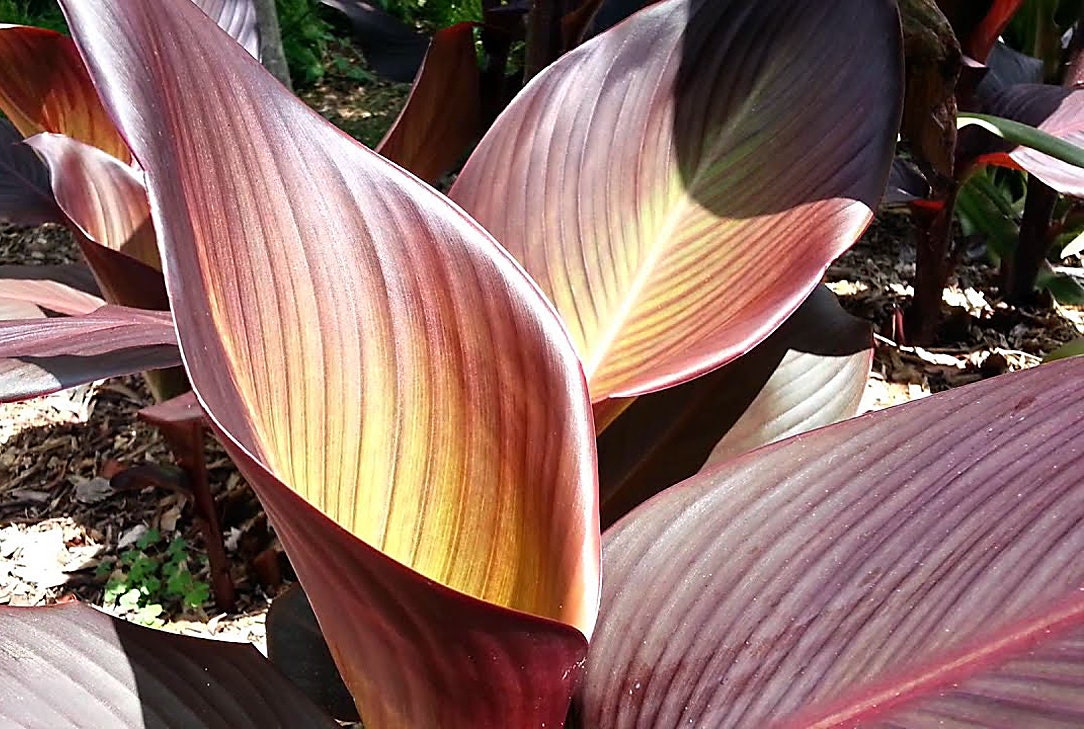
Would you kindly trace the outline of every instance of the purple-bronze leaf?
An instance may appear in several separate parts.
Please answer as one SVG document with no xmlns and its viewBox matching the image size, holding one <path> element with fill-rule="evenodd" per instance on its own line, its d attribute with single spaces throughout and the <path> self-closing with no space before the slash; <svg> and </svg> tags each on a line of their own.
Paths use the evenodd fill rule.
<svg viewBox="0 0 1084 729">
<path fill-rule="evenodd" d="M 58 208 L 50 188 L 48 170 L 34 151 L 22 143 L 22 135 L 5 119 L 0 119 L 0 220 L 22 225 L 37 225 L 53 222 L 64 222 L 64 215 Z"/>
<path fill-rule="evenodd" d="M 252 57 L 260 58 L 260 41 L 254 0 L 193 0 L 212 20 L 243 47 Z"/>
<path fill-rule="evenodd" d="M 28 729 L 103 729 L 107 727 L 173 729 L 335 729 L 338 725 L 313 705 L 251 646 L 187 637 L 134 625 L 77 603 L 36 608 L 0 607 L 0 725 Z"/>
<path fill-rule="evenodd" d="M 601 515 L 604 529 L 644 500 L 697 472 L 707 463 L 721 462 L 776 440 L 856 415 L 872 363 L 872 332 L 869 324 L 846 313 L 830 291 L 821 285 L 777 331 L 751 351 L 722 368 L 683 385 L 640 397 L 598 437 Z"/>
<path fill-rule="evenodd" d="M 568 337 L 542 294 L 484 230 L 431 188 L 347 137 L 298 101 L 185 0 L 64 0 L 69 25 L 105 102 L 144 169 L 181 345 L 195 390 L 224 444 L 258 494 L 308 594 L 333 654 L 368 726 L 504 727 L 561 724 L 595 618 L 599 586 L 597 492 L 591 420 L 583 375 Z"/>
<path fill-rule="evenodd" d="M 518 259 L 549 296 L 567 324 L 584 364 L 593 401 L 638 395 L 685 382 L 740 356 L 769 335 L 814 289 L 830 261 L 853 244 L 868 223 L 884 189 L 899 124 L 902 88 L 900 23 L 894 3 L 887 0 L 794 3 L 787 0 L 667 0 L 647 8 L 560 59 L 532 80 L 483 138 L 449 193 Z"/>
<path fill-rule="evenodd" d="M 106 305 L 88 314 L 42 319 L 12 320 L 0 322 L 0 357 L 44 357 L 62 355 L 91 356 L 124 349 L 163 346 L 176 348 L 176 337 L 171 316 L 168 312 L 158 312 Z"/>
<path fill-rule="evenodd" d="M 1084 361 L 1071 359 L 983 382 L 854 419 L 768 446 L 669 489 L 630 514 L 604 535 L 604 597 L 578 710 L 584 727 L 924 727 L 928 726 L 1079 727 L 1084 719 L 1084 591 L 1084 388 Z"/>
<path fill-rule="evenodd" d="M 0 268 L 0 298 L 26 302 L 54 312 L 70 315 L 80 315 L 89 314 L 105 305 L 105 301 L 96 295 L 88 292 L 83 288 L 47 278 L 34 277 L 37 267 L 25 267 L 5 266 Z M 43 267 L 42 273 L 46 275 L 58 267 Z"/>
<path fill-rule="evenodd" d="M 1038 84 L 1017 84 L 1002 91 L 984 103 L 984 112 L 1030 125 L 1078 147 L 1084 147 L 1084 90 L 1073 90 L 1055 86 Z M 1012 162 L 1059 192 L 1084 198 L 1084 169 L 1075 166 L 1026 147 L 1017 147 L 1008 154 Z"/>
</svg>

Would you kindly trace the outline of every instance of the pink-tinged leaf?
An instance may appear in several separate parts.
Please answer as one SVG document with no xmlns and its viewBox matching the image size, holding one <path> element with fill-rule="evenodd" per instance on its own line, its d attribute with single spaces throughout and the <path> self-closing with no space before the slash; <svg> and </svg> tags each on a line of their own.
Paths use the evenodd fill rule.
<svg viewBox="0 0 1084 729">
<path fill-rule="evenodd" d="M 176 348 L 177 340 L 169 312 L 157 312 L 106 305 L 88 314 L 42 319 L 0 321 L 0 358 L 13 357 L 44 357 L 64 355 L 93 356 L 125 349 L 163 346 Z"/>
<path fill-rule="evenodd" d="M 586 369 L 592 400 L 638 395 L 682 383 L 736 358 L 770 334 L 814 289 L 829 262 L 850 246 L 865 227 L 884 190 L 900 117 L 902 80 L 899 20 L 894 3 L 884 0 L 845 0 L 827 3 L 666 0 L 645 9 L 559 60 L 530 82 L 486 134 L 449 193 L 512 252 L 553 301 L 570 330 Z"/>
<path fill-rule="evenodd" d="M 64 222 L 64 216 L 58 208 L 50 188 L 48 171 L 39 157 L 28 147 L 22 143 L 22 137 L 6 119 L 0 119 L 0 220 L 22 225 L 37 225 L 53 222 Z"/>
<path fill-rule="evenodd" d="M 984 112 L 1033 126 L 1060 139 L 1079 147 L 1084 147 L 1084 90 L 1072 90 L 1054 86 L 1037 84 L 1018 84 L 1008 88 L 985 102 Z M 1075 166 L 1026 147 L 1017 147 L 1009 153 L 1011 161 L 1059 192 L 1084 198 L 1084 169 Z M 988 157 L 989 162 L 997 163 L 998 157 Z"/>
<path fill-rule="evenodd" d="M 193 638 L 137 626 L 77 603 L 36 608 L 0 608 L 0 725 L 30 729 L 75 729 L 184 727 L 188 729 L 257 729 L 290 728 L 334 729 L 338 725 L 313 705 L 250 645 Z"/>
<path fill-rule="evenodd" d="M 254 58 L 260 58 L 260 41 L 254 0 L 193 0 L 211 19 L 246 50 Z"/>
<path fill-rule="evenodd" d="M 1066 360 L 933 396 L 773 444 L 671 488 L 631 513 L 604 535 L 604 600 L 578 711 L 586 727 L 708 726 L 713 727 L 887 727 L 892 726 L 1077 727 L 1084 718 L 1084 677 L 1081 648 L 1084 631 L 1084 449 L 1084 391 L 1079 387 L 1084 361 Z"/>
<path fill-rule="evenodd" d="M 696 473 L 706 464 L 722 462 L 774 441 L 856 415 L 873 360 L 871 325 L 846 313 L 829 290 L 819 286 L 805 303 L 774 334 L 744 356 L 720 369 L 675 388 L 639 397 L 598 439 L 602 524 L 606 527 L 648 498 Z"/>
<path fill-rule="evenodd" d="M 97 296 L 100 292 L 92 273 L 84 264 L 61 264 L 59 265 L 0 265 L 0 280 L 9 279 L 39 281 L 53 281 L 92 295 Z M 0 296 L 4 295 L 0 288 Z"/>
<path fill-rule="evenodd" d="M 481 112 L 480 79 L 474 42 L 474 23 L 461 23 L 439 31 L 435 34 L 404 107 L 396 121 L 377 148 L 378 152 L 428 182 L 434 182 L 449 171 L 465 154 L 469 145 L 481 132 Z"/>
<path fill-rule="evenodd" d="M 26 143 L 40 154 L 49 166 L 52 189 L 57 203 L 71 221 L 90 241 L 127 255 L 152 268 L 161 269 L 145 188 L 138 173 L 131 167 L 99 149 L 62 135 L 40 134 L 27 139 Z"/>
<path fill-rule="evenodd" d="M 593 436 L 585 384 L 571 343 L 547 302 L 522 271 L 480 227 L 432 189 L 338 131 L 289 94 L 186 1 L 109 0 L 65 3 L 63 7 L 88 66 L 145 172 L 184 357 L 196 391 L 226 446 L 256 490 L 312 602 L 334 656 L 368 726 L 522 726 L 561 722 L 596 613 L 599 584 L 597 498 Z"/>
<path fill-rule="evenodd" d="M 124 162 L 130 161 L 130 153 L 103 108 L 72 40 L 57 32 L 45 29 L 0 24 L 0 109 L 25 138 L 45 131 L 63 134 L 103 150 Z"/>
<path fill-rule="evenodd" d="M 0 298 L 25 302 L 36 305 L 54 312 L 70 315 L 80 315 L 89 314 L 105 305 L 105 301 L 99 297 L 84 290 L 58 281 L 41 278 L 26 278 L 25 274 L 33 275 L 33 267 L 19 267 L 23 270 L 11 270 L 16 267 L 0 267 Z M 54 267 L 41 267 L 48 270 Z"/>
</svg>

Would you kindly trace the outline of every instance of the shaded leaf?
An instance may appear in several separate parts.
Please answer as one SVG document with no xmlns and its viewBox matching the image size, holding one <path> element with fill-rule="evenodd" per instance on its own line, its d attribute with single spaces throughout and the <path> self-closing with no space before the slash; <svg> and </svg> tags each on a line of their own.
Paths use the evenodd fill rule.
<svg viewBox="0 0 1084 729">
<path fill-rule="evenodd" d="M 0 109 L 25 138 L 45 131 L 62 134 L 99 148 L 125 162 L 130 161 L 130 153 L 102 106 L 81 59 L 71 39 L 54 31 L 37 28 L 0 24 Z"/>
<path fill-rule="evenodd" d="M 1061 193 L 1084 197 L 1084 171 L 1078 165 L 1084 162 L 1084 92 L 1037 84 L 1020 84 L 1008 88 L 985 102 L 985 111 L 992 115 L 1033 127 L 1057 140 L 1051 144 L 1048 139 L 1032 134 L 1014 137 L 1004 135 L 1004 123 L 998 125 L 1009 144 L 1011 161 Z M 1025 144 L 1029 145 L 1012 148 L 1012 144 Z M 1059 158 L 1052 157 L 1047 153 L 1057 153 Z"/>
<path fill-rule="evenodd" d="M 63 222 L 64 218 L 50 190 L 48 172 L 41 160 L 33 151 L 22 143 L 22 137 L 7 119 L 0 119 L 0 220 L 22 225 L 38 225 L 51 222 Z"/>
<path fill-rule="evenodd" d="M 938 3 L 955 30 L 965 53 L 972 58 L 984 63 L 1002 32 L 1024 0 L 938 0 Z"/>
<path fill-rule="evenodd" d="M 845 313 L 829 290 L 819 286 L 807 301 L 769 338 L 733 363 L 681 386 L 638 398 L 598 439 L 602 524 L 609 525 L 652 495 L 696 473 L 706 464 L 719 463 L 773 441 L 856 415 L 872 362 L 872 334 L 870 324 Z"/>
<path fill-rule="evenodd" d="M 1084 361 L 1069 360 L 975 384 L 825 428 L 764 448 L 666 491 L 622 520 L 604 537 L 605 596 L 579 708 L 584 726 L 813 727 L 975 725 L 1005 727 L 1073 727 L 1084 717 L 1084 677 L 1079 668 L 1084 632 L 1084 530 L 1084 452 L 1078 446 L 1084 436 Z"/>
<path fill-rule="evenodd" d="M 563 328 L 536 287 L 483 230 L 432 189 L 345 136 L 289 94 L 242 50 L 219 43 L 216 30 L 185 1 L 104 0 L 95 4 L 63 2 L 69 23 L 109 106 L 144 168 L 183 351 L 195 389 L 225 445 L 259 495 L 304 585 L 333 653 L 368 725 L 516 726 L 562 719 L 596 612 L 598 583 L 597 499 L 591 424 L 582 372 Z M 198 71 L 211 63 L 222 72 L 207 76 Z"/>
<path fill-rule="evenodd" d="M 341 721 L 358 720 L 357 711 L 349 692 L 344 684 L 306 596 L 300 585 L 295 585 L 274 599 L 267 614 L 266 627 L 268 658 L 286 676 L 314 703 Z"/>
<path fill-rule="evenodd" d="M 400 82 L 412 82 L 418 73 L 429 46 L 429 39 L 372 3 L 361 0 L 320 0 L 323 4 L 342 12 L 349 20 L 354 32 L 354 39 L 361 48 L 367 62 L 376 73 L 390 80 Z"/>
<path fill-rule="evenodd" d="M 449 171 L 465 154 L 469 146 L 481 132 L 481 111 L 480 80 L 475 48 L 472 23 L 461 23 L 436 33 L 404 107 L 396 120 L 376 149 L 379 153 L 425 180 L 432 183 Z"/>
<path fill-rule="evenodd" d="M 1040 59 L 1029 56 L 1013 49 L 999 41 L 994 47 L 986 63 L 987 70 L 976 91 L 978 98 L 989 98 L 1009 87 L 1018 84 L 1041 84 L 1043 80 L 1043 63 Z"/>
<path fill-rule="evenodd" d="M 667 0 L 650 7 L 557 61 L 528 85 L 485 136 L 449 193 L 513 253 L 549 296 L 567 323 L 584 363 L 593 400 L 638 395 L 689 380 L 739 356 L 768 335 L 806 298 L 831 260 L 854 242 L 883 193 L 899 121 L 901 86 L 899 20 L 893 3 L 876 0 L 812 3 Z M 839 108 L 864 110 L 840 117 Z"/>
<path fill-rule="evenodd" d="M 287 727 L 337 728 L 337 724 L 312 705 L 251 646 L 182 636 L 137 626 L 77 603 L 37 608 L 0 608 L 0 724 L 35 729 L 123 727 L 172 727 L 229 729 Z"/>
<path fill-rule="evenodd" d="M 1047 355 L 1044 361 L 1048 362 L 1066 358 L 1084 355 L 1084 336 L 1069 342 Z"/>
<path fill-rule="evenodd" d="M 175 346 L 156 346 L 131 349 L 122 349 L 91 356 L 76 356 L 24 357 L 0 358 L 0 402 L 14 402 L 44 395 L 96 381 L 118 376 L 135 374 L 149 370 L 174 367 L 180 364 L 179 352 Z"/>
<path fill-rule="evenodd" d="M 897 207 L 921 199 L 927 198 L 930 193 L 930 186 L 924 175 L 911 163 L 898 157 L 893 160 L 885 193 L 881 204 L 890 207 Z"/>
</svg>

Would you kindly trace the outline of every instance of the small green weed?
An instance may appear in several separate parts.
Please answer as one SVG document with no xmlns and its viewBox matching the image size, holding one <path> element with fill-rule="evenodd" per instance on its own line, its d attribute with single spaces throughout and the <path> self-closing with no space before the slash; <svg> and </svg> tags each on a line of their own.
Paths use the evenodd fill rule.
<svg viewBox="0 0 1084 729">
<path fill-rule="evenodd" d="M 177 536 L 167 542 L 157 529 L 151 529 L 139 538 L 134 547 L 121 553 L 118 559 L 99 565 L 97 575 L 100 579 L 108 576 L 104 593 L 104 604 L 117 608 L 132 621 L 152 626 L 163 625 L 161 615 L 171 608 L 193 609 L 203 606 L 210 598 L 209 584 L 192 576 L 203 566 L 204 558 L 193 558 L 189 553 L 189 544 L 183 537 Z"/>
</svg>

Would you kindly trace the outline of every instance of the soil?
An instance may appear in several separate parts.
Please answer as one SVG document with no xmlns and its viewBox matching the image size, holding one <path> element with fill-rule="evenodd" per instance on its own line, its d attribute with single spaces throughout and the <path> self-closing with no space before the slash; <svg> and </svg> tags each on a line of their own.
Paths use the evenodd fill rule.
<svg viewBox="0 0 1084 729">
<path fill-rule="evenodd" d="M 129 376 L 22 403 L 0 406 L 0 604 L 37 605 L 78 598 L 122 616 L 137 617 L 132 610 L 106 600 L 106 582 L 123 574 L 110 566 L 150 530 L 156 530 L 164 543 L 179 535 L 185 540 L 189 567 L 196 581 L 209 582 L 202 536 L 195 522 L 191 497 L 169 487 L 173 458 L 158 432 L 136 419 L 137 410 L 153 402 L 141 378 Z M 945 321 L 936 344 L 925 349 L 901 344 L 897 324 L 912 295 L 914 252 L 908 242 L 907 219 L 897 214 L 883 214 L 862 241 L 832 266 L 825 280 L 850 312 L 874 323 L 877 333 L 875 364 L 862 410 L 878 409 L 1010 371 L 1034 366 L 1060 345 L 1084 334 L 1084 309 L 1063 306 L 1016 308 L 1003 303 L 997 295 L 997 270 L 979 258 L 964 263 L 944 293 Z M 210 602 L 188 609 L 177 600 L 164 600 L 163 612 L 150 622 L 178 632 L 254 643 L 263 650 L 263 618 L 270 600 L 294 579 L 253 495 L 216 443 L 207 439 L 210 475 L 237 591 L 237 607 L 227 615 Z M 318 85 L 300 96 L 344 130 L 373 146 L 396 117 L 408 89 L 403 85 L 376 82 L 343 64 L 343 73 L 331 73 Z M 79 259 L 68 233 L 57 225 L 25 230 L 0 226 L 0 264 L 69 263 Z M 109 479 L 134 465 L 147 466 L 162 477 L 117 488 Z M 349 60 L 350 48 L 339 49 Z"/>
</svg>

